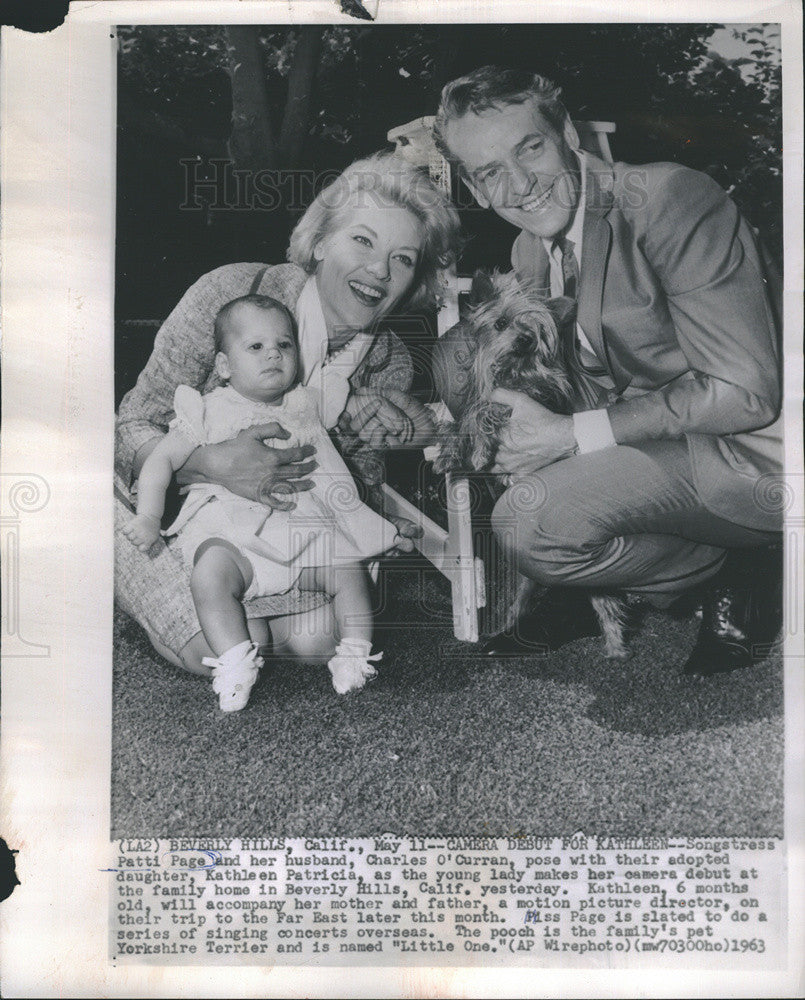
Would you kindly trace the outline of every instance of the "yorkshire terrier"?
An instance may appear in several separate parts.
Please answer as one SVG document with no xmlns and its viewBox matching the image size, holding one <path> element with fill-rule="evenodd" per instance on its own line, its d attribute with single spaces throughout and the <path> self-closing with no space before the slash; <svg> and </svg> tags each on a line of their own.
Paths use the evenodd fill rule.
<svg viewBox="0 0 805 1000">
<path fill-rule="evenodd" d="M 511 408 L 489 398 L 496 387 L 520 391 L 556 413 L 572 414 L 576 397 L 568 359 L 564 357 L 559 329 L 563 322 L 572 322 L 572 303 L 566 299 L 542 300 L 522 289 L 514 274 L 478 272 L 473 279 L 469 309 L 462 321 L 466 345 L 461 392 L 464 401 L 459 420 L 440 429 L 440 454 L 434 466 L 436 472 L 490 471 L 494 464 L 501 431 L 511 417 Z M 625 642 L 626 616 L 624 602 L 612 594 L 593 593 L 589 596 L 604 635 L 606 657 L 625 660 L 631 656 Z M 506 618 L 510 629 L 525 611 L 538 585 L 520 574 L 517 593 Z"/>
</svg>

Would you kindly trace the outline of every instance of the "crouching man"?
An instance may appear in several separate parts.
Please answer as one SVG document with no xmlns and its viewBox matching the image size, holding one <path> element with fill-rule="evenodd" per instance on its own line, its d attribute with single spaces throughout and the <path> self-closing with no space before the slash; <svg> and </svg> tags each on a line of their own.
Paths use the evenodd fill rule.
<svg viewBox="0 0 805 1000">
<path fill-rule="evenodd" d="M 779 629 L 781 570 L 775 547 L 780 538 L 781 511 L 763 499 L 782 468 L 778 327 L 780 308 L 753 233 L 725 192 L 706 175 L 674 163 L 608 164 L 580 150 L 578 136 L 554 84 L 536 74 L 485 67 L 445 86 L 436 122 L 436 140 L 478 202 L 520 230 L 512 249 L 512 265 L 523 286 L 576 300 L 575 321 L 568 324 L 566 351 L 584 410 L 569 416 L 555 414 L 519 392 L 496 390 L 513 412 L 501 439 L 496 470 L 532 482 L 534 489 L 510 489 L 496 505 L 492 526 L 520 572 L 547 587 L 540 607 L 513 630 L 486 641 L 489 655 L 532 651 L 535 643 L 554 648 L 596 629 L 583 590 L 626 590 L 665 608 L 688 589 L 705 585 L 703 622 L 685 671 L 705 675 L 752 664 L 754 646 L 772 641 Z M 444 400 L 454 412 L 460 407 L 461 336 L 450 334 L 436 346 L 435 370 Z M 542 499 L 523 504 L 524 495 Z"/>
</svg>

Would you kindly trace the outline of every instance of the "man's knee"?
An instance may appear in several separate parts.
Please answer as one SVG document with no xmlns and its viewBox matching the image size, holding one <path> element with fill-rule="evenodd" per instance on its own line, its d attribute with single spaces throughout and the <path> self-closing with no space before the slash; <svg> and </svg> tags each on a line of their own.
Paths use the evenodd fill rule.
<svg viewBox="0 0 805 1000">
<path fill-rule="evenodd" d="M 565 582 L 570 568 L 578 563 L 589 533 L 582 530 L 582 524 L 574 531 L 569 525 L 567 506 L 557 524 L 548 507 L 548 489 L 544 478 L 537 477 L 514 484 L 499 500 L 493 510 L 491 525 L 497 542 L 517 572 L 545 586 L 559 585 Z"/>
<path fill-rule="evenodd" d="M 547 505 L 548 491 L 545 479 L 537 476 L 514 483 L 500 498 L 494 508 L 491 519 L 492 528 L 499 545 L 508 553 L 528 553 L 539 546 L 541 538 L 546 539 L 555 535 L 553 527 L 549 522 Z"/>
</svg>

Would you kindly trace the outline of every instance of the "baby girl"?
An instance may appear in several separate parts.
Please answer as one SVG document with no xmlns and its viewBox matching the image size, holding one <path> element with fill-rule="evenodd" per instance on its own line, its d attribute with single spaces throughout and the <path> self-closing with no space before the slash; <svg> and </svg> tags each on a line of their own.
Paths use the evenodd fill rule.
<svg viewBox="0 0 805 1000">
<path fill-rule="evenodd" d="M 224 712 L 244 709 L 263 662 L 249 635 L 242 600 L 297 589 L 327 592 L 332 598 L 339 643 L 328 665 L 336 691 L 342 694 L 365 686 L 382 654 L 371 655 L 372 621 L 369 582 L 363 561 L 394 547 L 397 529 L 361 502 L 354 481 L 320 421 L 316 393 L 297 383 L 299 363 L 294 317 L 274 298 L 252 294 L 227 302 L 215 320 L 216 371 L 224 384 L 203 396 L 186 385 L 177 386 L 174 402 L 175 417 L 167 434 L 147 457 L 138 480 L 137 513 L 123 531 L 144 552 L 159 538 L 166 491 L 172 477 L 197 447 L 228 440 L 250 426 L 276 420 L 291 436 L 287 439 L 271 439 L 272 448 L 314 444 L 317 461 L 313 489 L 299 494 L 293 510 L 277 510 L 236 495 L 217 485 L 202 483 L 191 486 L 178 518 L 163 534 L 176 536 L 186 565 L 192 566 L 191 589 L 201 628 L 216 657 L 203 661 L 213 668 L 213 688 Z"/>
</svg>

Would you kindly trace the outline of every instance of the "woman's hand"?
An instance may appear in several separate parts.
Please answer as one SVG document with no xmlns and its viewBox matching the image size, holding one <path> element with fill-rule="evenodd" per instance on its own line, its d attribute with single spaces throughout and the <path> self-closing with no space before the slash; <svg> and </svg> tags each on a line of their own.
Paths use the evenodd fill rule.
<svg viewBox="0 0 805 1000">
<path fill-rule="evenodd" d="M 577 452 L 572 417 L 554 413 L 521 392 L 504 389 L 495 389 L 491 395 L 491 400 L 509 406 L 512 411 L 508 424 L 502 431 L 493 472 L 520 475 L 527 475 Z"/>
<path fill-rule="evenodd" d="M 310 445 L 286 448 L 273 448 L 264 444 L 264 439 L 273 438 L 287 439 L 290 435 L 276 422 L 253 426 L 241 432 L 232 440 L 197 448 L 177 474 L 177 481 L 183 486 L 201 482 L 215 483 L 240 496 L 263 503 L 277 510 L 292 510 L 297 504 L 288 495 L 312 489 L 313 481 L 304 478 L 318 466 L 315 460 L 310 460 L 316 449 Z M 287 497 L 282 500 L 278 494 Z"/>
<path fill-rule="evenodd" d="M 421 537 L 423 533 L 422 527 L 417 525 L 408 519 L 400 517 L 386 515 L 387 519 L 396 526 L 398 534 L 395 539 L 395 546 L 391 554 L 412 553 L 416 547 L 413 539 Z"/>
<path fill-rule="evenodd" d="M 435 437 L 436 425 L 433 416 L 425 406 L 400 390 L 386 389 L 381 393 L 369 387 L 355 389 L 350 395 L 344 412 L 339 421 L 339 427 L 346 433 L 356 434 L 361 441 L 378 450 L 403 447 L 423 447 L 431 443 Z"/>
</svg>

